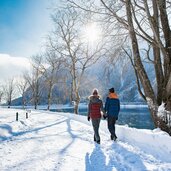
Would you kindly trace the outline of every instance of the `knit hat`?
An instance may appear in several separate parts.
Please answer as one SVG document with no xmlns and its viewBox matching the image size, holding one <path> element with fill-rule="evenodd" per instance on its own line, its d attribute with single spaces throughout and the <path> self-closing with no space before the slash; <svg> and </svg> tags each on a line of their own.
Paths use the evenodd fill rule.
<svg viewBox="0 0 171 171">
<path fill-rule="evenodd" d="M 114 93 L 115 91 L 113 87 L 109 89 L 110 94 L 111 93 Z"/>
<path fill-rule="evenodd" d="M 93 93 L 91 94 L 95 95 L 98 95 L 98 90 L 97 89 L 93 89 Z"/>
</svg>

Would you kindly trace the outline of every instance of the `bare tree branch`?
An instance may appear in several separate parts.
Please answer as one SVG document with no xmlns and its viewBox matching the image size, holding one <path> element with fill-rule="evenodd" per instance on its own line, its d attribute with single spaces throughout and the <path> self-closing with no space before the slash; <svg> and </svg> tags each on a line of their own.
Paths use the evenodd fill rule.
<svg viewBox="0 0 171 171">
<path fill-rule="evenodd" d="M 136 79 L 138 90 L 141 96 L 145 101 L 146 99 L 146 98 L 142 91 L 141 90 L 140 82 L 139 79 L 137 71 L 132 58 L 132 54 L 131 56 L 123 46 L 122 48 L 125 53 L 129 58 L 133 67 L 135 73 Z"/>
</svg>

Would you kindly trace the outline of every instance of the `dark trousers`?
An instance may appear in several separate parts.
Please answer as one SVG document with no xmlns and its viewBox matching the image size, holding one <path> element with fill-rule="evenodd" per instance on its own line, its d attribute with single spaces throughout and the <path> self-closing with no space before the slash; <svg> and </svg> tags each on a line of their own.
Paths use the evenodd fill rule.
<svg viewBox="0 0 171 171">
<path fill-rule="evenodd" d="M 108 121 L 107 119 L 108 123 L 108 127 L 109 131 L 111 134 L 111 138 L 117 138 L 116 134 L 115 133 L 115 129 L 116 117 L 112 116 L 108 116 Z"/>
<path fill-rule="evenodd" d="M 100 141 L 99 131 L 100 119 L 101 118 L 96 118 L 98 119 L 92 119 L 92 124 L 94 132 L 94 140 L 98 142 Z"/>
</svg>

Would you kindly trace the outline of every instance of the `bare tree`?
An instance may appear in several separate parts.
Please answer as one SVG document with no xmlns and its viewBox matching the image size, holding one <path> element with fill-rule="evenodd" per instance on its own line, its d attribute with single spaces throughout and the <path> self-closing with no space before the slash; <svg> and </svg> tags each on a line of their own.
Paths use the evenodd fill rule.
<svg viewBox="0 0 171 171">
<path fill-rule="evenodd" d="M 15 94 L 13 93 L 15 93 L 15 89 L 14 78 L 10 78 L 12 79 L 8 79 L 5 84 L 4 86 L 3 84 L 3 90 L 4 94 L 8 107 L 9 108 L 10 108 L 12 100 L 13 99 Z"/>
<path fill-rule="evenodd" d="M 3 90 L 0 89 L 0 105 L 2 100 L 3 94 L 4 96 Z"/>
<path fill-rule="evenodd" d="M 74 107 L 74 111 L 77 115 L 78 113 L 78 106 L 80 102 L 80 97 L 79 92 L 81 81 L 86 69 L 94 64 L 99 58 L 103 56 L 104 52 L 104 46 L 103 42 L 98 42 L 92 46 L 91 48 L 89 43 L 83 41 L 82 34 L 83 27 L 81 26 L 85 25 L 83 18 L 80 18 L 80 13 L 71 8 L 69 8 L 62 11 L 58 11 L 56 12 L 58 13 L 53 15 L 53 20 L 55 24 L 56 29 L 51 37 L 49 37 L 49 41 L 51 48 L 52 48 L 57 52 L 61 54 L 61 55 L 65 60 L 65 65 L 70 71 L 70 72 L 72 80 L 71 86 L 72 84 L 72 97 L 75 104 Z"/>
<path fill-rule="evenodd" d="M 36 56 L 32 56 L 32 63 L 31 61 L 32 67 L 32 72 L 30 76 L 29 73 L 26 73 L 24 76 L 24 78 L 28 83 L 30 87 L 32 94 L 32 99 L 34 106 L 34 107 L 36 110 L 39 103 L 42 92 L 42 82 L 41 78 L 42 74 L 41 68 L 42 64 L 42 55 L 34 55 Z"/>
<path fill-rule="evenodd" d="M 45 78 L 46 85 L 48 90 L 48 95 L 47 100 L 48 98 L 48 103 L 47 110 L 51 109 L 50 108 L 52 97 L 52 92 L 54 84 L 57 82 L 57 73 L 60 69 L 62 65 L 63 61 L 63 59 L 57 56 L 55 52 L 56 51 L 49 50 L 48 49 L 44 55 L 45 59 L 46 66 L 47 65 L 49 66 L 47 67 L 46 67 L 42 64 L 40 67 L 40 71 Z"/>
<path fill-rule="evenodd" d="M 116 1 L 108 0 L 106 1 L 100 0 L 101 4 L 97 4 L 94 0 L 91 0 L 88 8 L 73 0 L 69 0 L 72 6 L 73 6 L 77 9 L 82 9 L 86 11 L 90 11 L 98 14 L 105 19 L 107 25 L 113 27 L 113 24 L 117 25 L 127 32 L 131 43 L 132 53 L 131 61 L 134 67 L 135 74 L 137 79 L 137 84 L 140 91 L 140 85 L 144 89 L 140 93 L 147 103 L 149 107 L 155 126 L 159 127 L 167 132 L 171 135 L 171 130 L 165 122 L 157 115 L 158 107 L 162 102 L 166 102 L 171 94 L 171 78 L 171 26 L 169 18 L 170 16 L 170 5 L 169 1 L 163 0 L 154 0 L 150 1 L 144 0 L 140 1 L 136 0 L 126 0 Z M 143 45 L 148 44 L 153 47 L 153 58 L 152 56 L 153 62 L 152 63 L 154 67 L 156 75 L 157 91 L 156 95 L 150 81 L 148 74 L 145 69 L 143 62 L 142 54 L 140 51 L 142 41 L 143 41 Z"/>
<path fill-rule="evenodd" d="M 28 80 L 26 80 L 24 76 L 19 80 L 21 81 L 18 81 L 17 86 L 20 94 L 22 98 L 22 105 L 24 109 L 26 104 L 26 99 L 25 94 L 26 96 L 26 91 L 28 87 L 29 83 L 28 85 Z"/>
<path fill-rule="evenodd" d="M 163 100 L 165 102 L 170 93 L 165 91 L 168 84 L 168 80 L 170 76 L 170 67 L 171 69 L 170 63 L 170 59 L 171 55 L 169 54 L 169 50 L 167 47 L 170 41 L 169 30 L 167 11 L 164 11 L 164 15 L 165 21 L 161 18 L 161 25 L 163 21 L 165 24 L 165 28 L 159 30 L 160 27 L 159 22 L 159 11 L 160 7 L 165 10 L 165 1 L 162 2 L 162 8 L 159 4 L 161 1 L 154 1 L 150 4 L 145 0 L 141 3 L 137 1 L 126 0 L 122 2 L 125 6 L 126 10 L 127 21 L 126 24 L 128 25 L 129 35 L 131 40 L 133 55 L 133 59 L 135 71 L 140 82 L 143 88 L 145 94 L 140 93 L 146 100 L 152 115 L 153 120 L 156 127 L 158 126 L 164 130 L 171 134 L 171 132 L 166 124 L 162 119 L 157 116 L 157 112 L 158 104 L 159 106 Z M 138 36 L 142 38 L 153 46 L 154 64 L 156 75 L 157 87 L 158 89 L 157 93 L 157 97 L 155 94 L 150 81 L 148 77 L 148 73 L 146 72 L 142 63 L 142 59 L 139 46 L 138 40 Z M 167 46 L 164 46 L 162 38 L 160 31 L 167 35 L 167 40 L 165 36 L 165 42 L 167 42 Z M 137 16 L 138 10 L 140 10 L 143 18 L 141 21 Z M 151 34 L 147 32 L 146 28 L 150 29 L 153 34 L 153 38 L 149 35 Z M 101 1 L 107 9 L 112 9 L 102 0 Z M 162 66 L 162 58 L 164 63 L 164 67 Z M 162 13 L 160 11 L 160 17 L 162 17 Z M 160 51 L 163 57 L 163 59 L 160 55 Z M 145 21 L 147 24 L 141 23 Z M 153 11 L 153 17 L 151 12 Z M 146 26 L 144 28 L 143 24 Z M 169 37 L 169 42 L 167 41 Z"/>
</svg>

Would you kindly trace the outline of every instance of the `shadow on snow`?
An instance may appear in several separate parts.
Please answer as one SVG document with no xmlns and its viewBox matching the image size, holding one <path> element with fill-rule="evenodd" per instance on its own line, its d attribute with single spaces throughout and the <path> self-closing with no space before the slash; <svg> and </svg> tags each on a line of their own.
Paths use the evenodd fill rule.
<svg viewBox="0 0 171 171">
<path fill-rule="evenodd" d="M 98 170 L 99 171 L 111 171 L 115 168 L 117 170 L 127 171 L 132 170 L 137 170 L 142 171 L 146 170 L 146 168 L 144 164 L 142 162 L 141 158 L 136 154 L 127 150 L 119 144 L 115 143 L 110 146 L 109 149 L 114 149 L 110 151 L 109 152 L 107 157 L 106 157 L 101 148 L 102 147 L 96 144 L 95 145 L 93 152 L 91 154 L 87 153 L 86 152 L 85 161 L 85 170 L 88 171 Z"/>
</svg>

